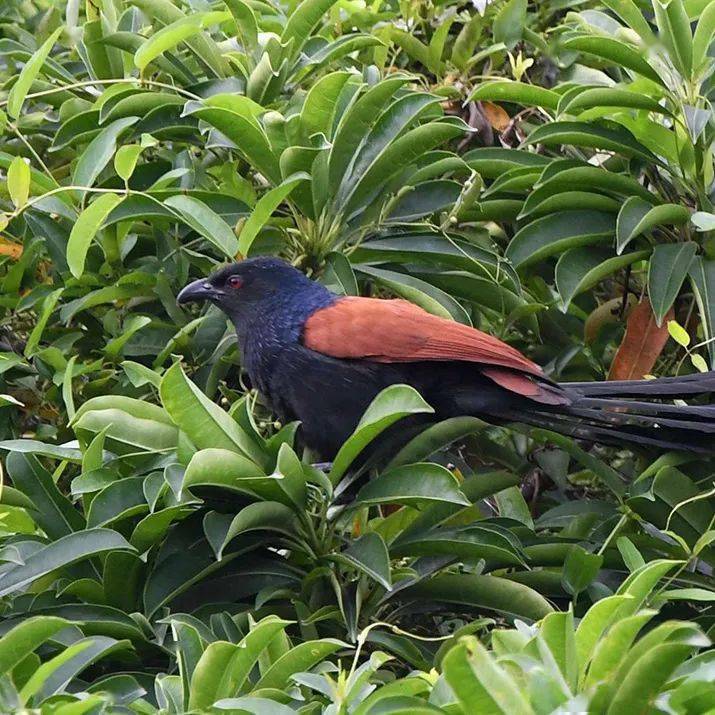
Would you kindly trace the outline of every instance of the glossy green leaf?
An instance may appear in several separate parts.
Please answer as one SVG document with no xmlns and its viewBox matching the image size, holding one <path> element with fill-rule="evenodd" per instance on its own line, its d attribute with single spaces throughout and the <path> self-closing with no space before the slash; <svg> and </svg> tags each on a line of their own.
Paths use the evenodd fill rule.
<svg viewBox="0 0 715 715">
<path fill-rule="evenodd" d="M 400 419 L 409 415 L 433 412 L 433 408 L 429 406 L 413 387 L 397 384 L 386 388 L 376 396 L 362 417 L 352 434 L 342 446 L 336 456 L 329 477 L 334 485 L 345 473 L 353 461 L 367 445 L 388 427 Z"/>
<path fill-rule="evenodd" d="M 341 91 L 350 77 L 349 72 L 334 72 L 324 76 L 311 87 L 307 94 L 301 110 L 300 120 L 308 136 L 315 135 L 321 133 L 327 137 L 331 135 L 331 128 Z"/>
<path fill-rule="evenodd" d="M 183 221 L 220 250 L 227 258 L 234 258 L 238 251 L 239 242 L 230 226 L 226 223 L 224 219 L 203 202 L 196 198 L 179 194 L 166 199 L 164 204 L 177 212 Z"/>
<path fill-rule="evenodd" d="M 72 181 L 75 186 L 92 187 L 98 176 L 116 152 L 118 138 L 130 127 L 138 121 L 138 117 L 127 117 L 114 121 L 99 132 L 81 154 L 73 170 Z"/>
<path fill-rule="evenodd" d="M 249 50 L 255 47 L 257 43 L 258 33 L 258 25 L 256 17 L 249 4 L 240 0 L 224 0 L 236 23 L 236 30 L 245 49 Z"/>
<path fill-rule="evenodd" d="M 189 707 L 195 709 L 204 709 L 212 706 L 216 700 L 237 695 L 241 692 L 251 670 L 263 651 L 278 633 L 282 632 L 290 622 L 274 616 L 270 616 L 261 620 L 251 629 L 250 633 L 237 644 L 220 641 L 210 644 L 204 652 L 196 666 L 191 681 Z"/>
<path fill-rule="evenodd" d="M 60 26 L 50 35 L 25 64 L 16 81 L 10 90 L 7 101 L 7 110 L 10 117 L 15 118 L 19 117 L 23 105 L 33 83 L 38 76 L 55 44 L 64 29 Z"/>
<path fill-rule="evenodd" d="M 123 196 L 112 193 L 103 193 L 95 200 L 81 213 L 73 227 L 68 240 L 66 252 L 67 262 L 72 274 L 78 278 L 84 273 L 86 257 L 92 241 L 111 211 L 122 202 Z"/>
<path fill-rule="evenodd" d="M 326 13 L 334 4 L 336 0 L 305 0 L 297 6 L 289 17 L 281 37 L 282 45 L 290 45 L 292 55 L 297 56 L 307 41 L 310 35 Z"/>
<path fill-rule="evenodd" d="M 467 637 L 444 656 L 443 663 L 445 677 L 458 699 L 463 712 L 475 713 L 480 712 L 498 715 L 532 715 L 533 711 L 525 695 L 520 687 L 516 686 L 505 670 L 475 637 Z"/>
<path fill-rule="evenodd" d="M 650 251 L 638 251 L 614 257 L 611 250 L 592 246 L 583 246 L 570 249 L 561 255 L 556 265 L 555 274 L 556 286 L 562 301 L 562 308 L 565 312 L 574 296 L 592 287 L 605 278 L 626 266 L 649 257 Z"/>
<path fill-rule="evenodd" d="M 310 178 L 308 174 L 302 172 L 288 177 L 277 186 L 267 192 L 260 198 L 254 207 L 248 219 L 241 229 L 238 240 L 238 246 L 237 250 L 241 255 L 246 256 L 250 253 L 251 246 L 259 232 L 267 222 L 277 207 L 288 197 L 298 184 Z"/>
<path fill-rule="evenodd" d="M 69 621 L 64 619 L 50 616 L 32 616 L 16 624 L 0 638 L 0 667 L 3 673 L 10 673 L 14 667 L 37 648 L 69 625 Z"/>
<path fill-rule="evenodd" d="M 443 603 L 454 603 L 484 611 L 484 609 L 504 614 L 508 617 L 526 618 L 535 621 L 541 618 L 553 610 L 547 600 L 536 591 L 524 585 L 508 579 L 491 576 L 444 574 L 411 586 L 401 593 L 408 597 L 417 597 Z"/>
<path fill-rule="evenodd" d="M 410 301 L 419 306 L 428 312 L 441 317 L 454 320 L 469 325 L 470 321 L 469 316 L 459 303 L 448 293 L 422 280 L 410 275 L 367 266 L 357 266 L 359 273 L 372 277 L 380 284 L 389 289 L 397 295 Z"/>
<path fill-rule="evenodd" d="M 444 502 L 469 506 L 471 503 L 460 490 L 458 481 L 452 473 L 440 465 L 429 463 L 417 463 L 392 468 L 387 470 L 367 483 L 358 493 L 357 501 L 366 504 L 390 503 L 407 504 L 418 506 L 430 502 Z"/>
<path fill-rule="evenodd" d="M 225 76 L 225 62 L 217 45 L 207 33 L 202 33 L 187 39 L 186 43 L 202 62 L 210 71 L 213 76 L 220 77 Z M 171 0 L 131 0 L 131 4 L 142 10 L 146 17 L 158 19 L 162 25 L 167 26 L 179 21 L 186 16 Z"/>
<path fill-rule="evenodd" d="M 125 181 L 129 180 L 134 172 L 138 159 L 144 148 L 140 145 L 134 144 L 120 147 L 115 154 L 114 163 L 115 170 L 120 177 Z"/>
<path fill-rule="evenodd" d="M 684 79 L 688 80 L 692 72 L 693 58 L 693 37 L 691 33 L 689 20 L 683 4 L 682 0 L 654 0 L 653 7 L 661 41 L 665 44 L 669 52 L 669 57 Z"/>
<path fill-rule="evenodd" d="M 530 144 L 557 145 L 568 144 L 595 149 L 612 151 L 628 156 L 636 156 L 655 162 L 659 160 L 645 147 L 641 144 L 625 129 L 613 129 L 583 122 L 558 121 L 542 125 L 530 133 L 525 143 Z"/>
<path fill-rule="evenodd" d="M 586 589 L 596 577 L 598 574 L 603 562 L 603 557 L 599 555 L 590 553 L 578 545 L 574 545 L 570 549 L 566 560 L 564 564 L 564 569 L 562 575 L 562 581 L 567 592 L 574 597 Z"/>
<path fill-rule="evenodd" d="M 472 93 L 469 98 L 470 101 L 480 101 L 484 100 L 514 102 L 528 106 L 538 106 L 555 110 L 559 101 L 559 96 L 557 92 L 535 85 L 519 82 L 503 80 L 481 83 Z"/>
<path fill-rule="evenodd" d="M 631 597 L 624 595 L 618 596 L 614 595 L 602 599 L 590 607 L 579 623 L 575 635 L 577 656 L 581 678 L 583 678 L 595 648 L 602 636 L 615 620 L 621 605 Z"/>
<path fill-rule="evenodd" d="M 715 260 L 696 256 L 691 265 L 689 272 L 690 282 L 694 292 L 703 326 L 704 337 L 708 342 L 708 350 L 710 354 L 710 364 L 715 366 L 715 344 L 712 340 L 715 335 Z"/>
<path fill-rule="evenodd" d="M 559 107 L 561 114 L 572 114 L 593 108 L 612 107 L 640 109 L 669 115 L 669 109 L 655 99 L 642 93 L 621 88 L 598 88 L 588 88 L 571 97 L 564 105 Z"/>
<path fill-rule="evenodd" d="M 33 674 L 21 690 L 21 696 L 26 700 L 33 697 L 41 701 L 63 690 L 72 679 L 93 663 L 115 650 L 126 648 L 129 644 L 124 641 L 120 641 L 101 635 L 96 635 L 78 640 L 52 659 L 42 664 Z"/>
<path fill-rule="evenodd" d="M 563 49 L 574 50 L 593 55 L 633 71 L 661 85 L 665 84 L 654 68 L 644 59 L 643 54 L 637 51 L 627 44 L 616 39 L 600 36 L 578 36 L 564 40 Z"/>
<path fill-rule="evenodd" d="M 684 206 L 673 204 L 665 204 L 655 207 L 640 198 L 635 196 L 626 200 L 622 207 L 617 220 L 617 250 L 619 254 L 631 240 L 639 235 L 649 231 L 660 225 L 678 225 L 686 223 L 690 217 L 690 211 Z"/>
<path fill-rule="evenodd" d="M 517 267 L 527 265 L 552 255 L 561 253 L 567 249 L 602 242 L 614 234 L 615 222 L 613 215 L 594 211 L 565 211 L 538 219 L 528 224 L 518 231 L 507 247 L 505 256 Z"/>
<path fill-rule="evenodd" d="M 16 208 L 20 208 L 26 204 L 29 196 L 31 176 L 29 164 L 21 157 L 17 156 L 12 162 L 7 172 L 7 189 L 11 199 Z"/>
<path fill-rule="evenodd" d="M 162 403 L 176 425 L 187 434 L 193 443 L 200 448 L 218 448 L 240 452 L 260 464 L 263 458 L 258 448 L 240 426 L 223 410 L 208 399 L 186 376 L 180 364 L 176 363 L 168 369 L 162 378 L 160 389 Z"/>
<path fill-rule="evenodd" d="M 23 564 L 15 566 L 4 573 L 0 591 L 0 595 L 6 595 L 24 588 L 34 581 L 47 574 L 70 565 L 94 555 L 113 550 L 131 549 L 131 547 L 121 535 L 114 531 L 103 529 L 89 529 L 68 534 L 50 543 L 26 558 Z"/>
<path fill-rule="evenodd" d="M 651 305 L 659 327 L 676 299 L 684 282 L 697 251 L 697 246 L 693 241 L 674 244 L 660 244 L 655 247 L 649 263 L 648 278 L 648 291 Z"/>
<path fill-rule="evenodd" d="M 36 353 L 45 329 L 56 306 L 65 289 L 58 288 L 47 296 L 43 302 L 42 309 L 32 330 L 27 340 L 24 352 L 28 358 Z"/>
<path fill-rule="evenodd" d="M 693 72 L 696 74 L 701 71 L 702 66 L 706 59 L 709 48 L 715 34 L 715 3 L 708 2 L 698 20 L 693 38 L 692 53 L 692 62 Z"/>
<path fill-rule="evenodd" d="M 345 550 L 332 557 L 338 561 L 349 565 L 364 573 L 376 581 L 388 591 L 392 589 L 390 566 L 390 559 L 386 544 L 379 534 L 372 532 L 364 535 L 356 540 Z"/>
<path fill-rule="evenodd" d="M 327 638 L 301 643 L 292 648 L 273 663 L 256 684 L 255 689 L 260 690 L 266 688 L 272 688 L 283 689 L 287 687 L 293 674 L 308 671 L 336 651 L 346 647 L 348 645 L 336 639 Z"/>
<path fill-rule="evenodd" d="M 160 55 L 199 33 L 206 27 L 219 22 L 227 18 L 227 13 L 221 12 L 206 12 L 193 14 L 183 17 L 162 28 L 147 39 L 134 55 L 134 64 L 141 72 Z"/>
<path fill-rule="evenodd" d="M 50 538 L 56 539 L 85 528 L 85 520 L 66 497 L 59 490 L 48 471 L 43 468 L 40 462 L 34 455 L 11 452 L 6 459 L 7 472 L 12 479 L 14 487 L 31 500 L 32 508 L 36 513 L 35 518 L 36 522 Z"/>
</svg>

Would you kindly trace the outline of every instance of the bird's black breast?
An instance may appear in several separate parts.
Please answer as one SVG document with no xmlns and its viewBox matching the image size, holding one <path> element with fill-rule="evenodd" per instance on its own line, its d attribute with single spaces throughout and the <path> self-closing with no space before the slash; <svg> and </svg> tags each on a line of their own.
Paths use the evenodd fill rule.
<svg viewBox="0 0 715 715">
<path fill-rule="evenodd" d="M 376 395 L 385 387 L 400 381 L 400 375 L 388 366 L 375 363 L 341 360 L 322 355 L 297 344 L 282 351 L 278 357 L 268 387 L 269 398 L 275 410 L 285 419 L 297 419 L 301 421 L 303 439 L 309 447 L 325 458 L 332 458 L 344 442 L 354 430 L 362 415 Z"/>
</svg>

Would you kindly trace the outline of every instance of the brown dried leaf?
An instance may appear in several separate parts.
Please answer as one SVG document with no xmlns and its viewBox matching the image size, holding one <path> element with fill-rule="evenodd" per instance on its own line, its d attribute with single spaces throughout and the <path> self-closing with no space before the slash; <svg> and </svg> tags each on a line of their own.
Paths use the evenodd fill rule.
<svg viewBox="0 0 715 715">
<path fill-rule="evenodd" d="M 484 100 L 481 104 L 482 113 L 489 123 L 495 130 L 502 132 L 509 126 L 511 119 L 506 111 L 498 105 Z"/>
<path fill-rule="evenodd" d="M 9 256 L 13 260 L 18 260 L 21 256 L 23 252 L 23 246 L 20 244 L 14 243 L 0 237 L 0 256 Z"/>
<path fill-rule="evenodd" d="M 608 375 L 608 380 L 628 380 L 641 379 L 646 375 L 650 374 L 669 337 L 667 326 L 667 321 L 673 319 L 674 313 L 672 307 L 661 327 L 657 326 L 650 302 L 647 297 L 633 309 L 628 317 L 625 335 L 616 353 Z"/>
</svg>

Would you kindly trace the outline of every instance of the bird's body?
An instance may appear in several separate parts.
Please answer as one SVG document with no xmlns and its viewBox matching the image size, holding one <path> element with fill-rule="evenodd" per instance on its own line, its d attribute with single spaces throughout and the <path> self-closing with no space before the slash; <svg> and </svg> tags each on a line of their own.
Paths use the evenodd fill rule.
<svg viewBox="0 0 715 715">
<path fill-rule="evenodd" d="M 253 382 L 281 418 L 301 421 L 304 442 L 324 458 L 331 459 L 352 431 L 376 394 L 392 384 L 408 384 L 418 390 L 435 411 L 433 420 L 470 414 L 494 423 L 515 422 L 534 424 L 580 438 L 609 443 L 631 443 L 664 448 L 714 451 L 711 442 L 715 427 L 715 406 L 681 407 L 670 404 L 633 400 L 640 397 L 670 399 L 715 390 L 715 373 L 663 380 L 559 385 L 549 380 L 539 367 L 510 346 L 482 332 L 430 314 L 405 301 L 336 296 L 279 259 L 259 258 L 228 266 L 207 279 L 190 284 L 179 296 L 179 301 L 210 300 L 223 309 L 235 324 L 244 366 Z"/>
</svg>

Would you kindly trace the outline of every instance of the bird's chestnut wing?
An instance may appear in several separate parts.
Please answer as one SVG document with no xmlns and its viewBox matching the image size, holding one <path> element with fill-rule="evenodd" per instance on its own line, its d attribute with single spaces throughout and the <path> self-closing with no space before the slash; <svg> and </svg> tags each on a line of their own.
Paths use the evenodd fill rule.
<svg viewBox="0 0 715 715">
<path fill-rule="evenodd" d="M 329 306 L 316 311 L 306 322 L 303 333 L 303 344 L 310 349 L 336 358 L 361 359 L 378 362 L 454 361 L 477 363 L 482 373 L 504 388 L 540 402 L 555 404 L 565 401 L 557 389 L 537 379 L 544 378 L 541 368 L 512 347 L 488 334 L 465 325 L 433 315 L 404 300 L 387 300 L 345 296 Z"/>
</svg>

